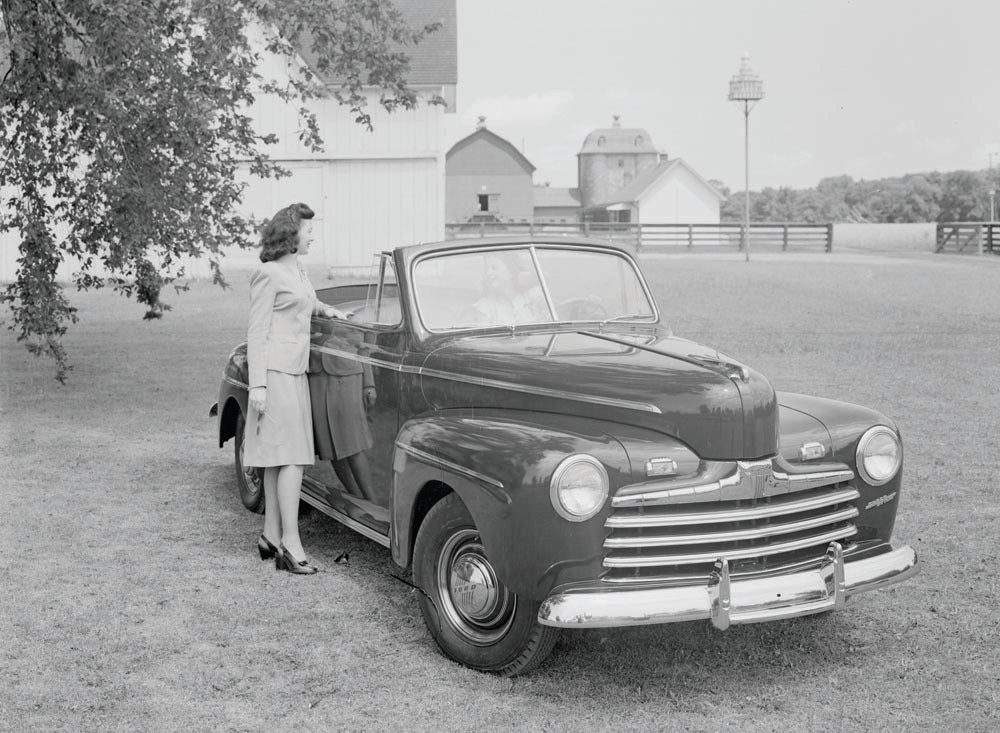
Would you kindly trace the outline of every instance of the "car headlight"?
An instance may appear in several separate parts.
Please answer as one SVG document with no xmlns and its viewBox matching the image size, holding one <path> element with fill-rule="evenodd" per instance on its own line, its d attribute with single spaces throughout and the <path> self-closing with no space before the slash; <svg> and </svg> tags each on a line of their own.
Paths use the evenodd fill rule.
<svg viewBox="0 0 1000 733">
<path fill-rule="evenodd" d="M 897 473 L 902 463 L 902 448 L 900 440 L 896 432 L 887 426 L 875 426 L 864 433 L 859 441 L 856 455 L 858 471 L 865 482 L 876 486 L 884 484 L 891 480 Z"/>
<path fill-rule="evenodd" d="M 592 456 L 584 454 L 577 454 L 564 459 L 555 470 L 550 484 L 550 498 L 557 513 L 564 518 L 573 521 L 583 521 L 595 515 L 603 506 L 608 496 L 609 486 L 608 476 L 603 464 Z"/>
</svg>

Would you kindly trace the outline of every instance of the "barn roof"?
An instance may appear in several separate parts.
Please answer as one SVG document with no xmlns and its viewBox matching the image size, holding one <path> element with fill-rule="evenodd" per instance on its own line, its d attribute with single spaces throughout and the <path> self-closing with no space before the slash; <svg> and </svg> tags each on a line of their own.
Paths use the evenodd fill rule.
<svg viewBox="0 0 1000 733">
<path fill-rule="evenodd" d="M 485 127 L 479 127 L 472 133 L 456 142 L 446 153 L 446 159 L 461 150 L 478 140 L 484 140 L 490 142 L 503 150 L 529 173 L 533 172 L 536 168 L 513 144 Z"/>
<path fill-rule="evenodd" d="M 682 167 L 689 171 L 699 181 L 710 190 L 721 200 L 725 198 L 716 188 L 709 183 L 689 165 L 679 158 L 665 159 L 655 166 L 646 169 L 640 172 L 631 183 L 611 194 L 610 199 L 594 205 L 598 208 L 618 203 L 630 203 L 640 200 L 647 190 L 658 180 L 672 170 Z"/>
</svg>

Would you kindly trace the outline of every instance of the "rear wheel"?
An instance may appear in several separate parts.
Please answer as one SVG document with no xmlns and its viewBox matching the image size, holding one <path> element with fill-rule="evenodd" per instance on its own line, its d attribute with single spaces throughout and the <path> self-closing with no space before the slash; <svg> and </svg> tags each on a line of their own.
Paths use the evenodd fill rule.
<svg viewBox="0 0 1000 733">
<path fill-rule="evenodd" d="M 446 655 L 463 664 L 476 669 L 511 676 L 526 672 L 540 664 L 550 653 L 559 635 L 559 629 L 540 625 L 536 619 L 540 603 L 517 596 L 500 581 L 486 554 L 474 522 L 458 496 L 452 493 L 436 504 L 426 516 L 417 535 L 414 551 L 414 579 L 423 591 L 420 601 L 422 615 L 437 644 Z"/>
<path fill-rule="evenodd" d="M 259 514 L 264 512 L 263 471 L 258 468 L 248 468 L 244 466 L 245 444 L 245 419 L 241 412 L 237 420 L 235 439 L 235 459 L 238 489 L 241 501 L 246 508 Z"/>
</svg>

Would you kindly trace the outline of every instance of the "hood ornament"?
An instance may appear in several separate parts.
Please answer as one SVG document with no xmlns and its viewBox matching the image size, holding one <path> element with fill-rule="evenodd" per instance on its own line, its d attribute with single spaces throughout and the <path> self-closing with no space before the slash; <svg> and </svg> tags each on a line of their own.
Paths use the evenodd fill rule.
<svg viewBox="0 0 1000 733">
<path fill-rule="evenodd" d="M 729 378 L 734 380 L 738 379 L 744 382 L 748 382 L 750 377 L 749 370 L 746 366 L 734 361 L 730 361 L 723 358 L 713 358 L 697 355 L 688 355 L 687 358 L 693 362 L 706 367 L 721 370 Z"/>
</svg>

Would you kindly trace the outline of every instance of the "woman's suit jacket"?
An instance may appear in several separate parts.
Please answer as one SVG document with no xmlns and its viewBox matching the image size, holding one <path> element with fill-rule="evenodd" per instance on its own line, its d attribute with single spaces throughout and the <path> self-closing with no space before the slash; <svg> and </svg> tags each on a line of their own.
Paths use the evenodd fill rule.
<svg viewBox="0 0 1000 733">
<path fill-rule="evenodd" d="M 272 261 L 263 264 L 253 273 L 250 283 L 250 302 L 247 349 L 249 388 L 266 386 L 266 371 L 272 370 L 293 374 L 306 373 L 309 361 L 311 316 L 321 305 L 303 270 Z"/>
</svg>

